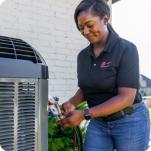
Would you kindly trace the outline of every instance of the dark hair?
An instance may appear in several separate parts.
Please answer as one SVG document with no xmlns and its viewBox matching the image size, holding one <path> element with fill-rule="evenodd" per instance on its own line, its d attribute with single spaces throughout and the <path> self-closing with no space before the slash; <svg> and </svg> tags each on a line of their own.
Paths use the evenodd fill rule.
<svg viewBox="0 0 151 151">
<path fill-rule="evenodd" d="M 110 8 L 106 1 L 104 0 L 83 0 L 83 2 L 82 0 L 78 6 L 77 5 L 74 15 L 74 19 L 77 27 L 79 30 L 78 23 L 78 17 L 80 13 L 84 11 L 87 12 L 91 12 L 93 15 L 101 17 L 99 18 L 102 19 L 106 14 L 110 19 Z M 113 32 L 116 33 L 112 27 L 111 24 L 108 23 L 107 28 L 108 26 L 108 30 Z"/>
</svg>

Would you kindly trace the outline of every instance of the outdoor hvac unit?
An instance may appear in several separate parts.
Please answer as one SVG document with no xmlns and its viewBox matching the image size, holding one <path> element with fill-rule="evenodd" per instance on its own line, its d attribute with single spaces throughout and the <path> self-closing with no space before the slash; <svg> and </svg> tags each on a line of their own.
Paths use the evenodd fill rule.
<svg viewBox="0 0 151 151">
<path fill-rule="evenodd" d="M 47 112 L 48 90 L 48 69 L 44 61 L 38 52 L 33 49 L 29 44 L 22 40 L 8 37 L 0 36 L 0 144 L 4 150 L 9 151 L 47 151 L 48 145 L 48 140 L 47 142 L 48 134 L 48 128 L 47 124 L 48 118 Z"/>
</svg>

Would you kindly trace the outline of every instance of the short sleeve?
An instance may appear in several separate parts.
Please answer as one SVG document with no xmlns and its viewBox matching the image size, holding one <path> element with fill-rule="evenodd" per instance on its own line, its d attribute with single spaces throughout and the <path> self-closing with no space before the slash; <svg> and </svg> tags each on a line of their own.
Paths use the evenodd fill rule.
<svg viewBox="0 0 151 151">
<path fill-rule="evenodd" d="M 125 50 L 123 53 L 122 57 L 121 58 L 117 74 L 117 87 L 123 87 L 136 88 L 136 90 L 139 86 L 139 58 L 137 49 L 135 45 L 131 43 L 129 43 L 129 45 Z"/>
</svg>

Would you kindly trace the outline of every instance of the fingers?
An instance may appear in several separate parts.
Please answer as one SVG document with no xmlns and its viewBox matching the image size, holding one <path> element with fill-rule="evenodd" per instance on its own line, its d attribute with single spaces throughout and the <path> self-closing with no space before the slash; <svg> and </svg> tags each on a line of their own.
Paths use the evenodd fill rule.
<svg viewBox="0 0 151 151">
<path fill-rule="evenodd" d="M 60 120 L 58 122 L 59 125 L 65 128 L 69 127 L 73 127 L 74 125 L 74 124 L 71 118 L 72 114 L 71 112 L 64 112 L 64 118 L 63 118 Z"/>
<path fill-rule="evenodd" d="M 61 108 L 64 113 L 66 109 L 65 108 L 63 103 L 60 107 Z"/>
<path fill-rule="evenodd" d="M 67 112 L 69 109 L 68 105 L 65 103 L 63 104 L 62 104 L 61 108 L 63 112 Z"/>
<path fill-rule="evenodd" d="M 70 123 L 70 119 L 69 121 L 66 117 L 66 119 L 61 119 L 63 120 L 58 121 L 58 125 L 62 126 L 60 127 L 68 128 L 75 127 L 75 126 L 71 121 Z"/>
<path fill-rule="evenodd" d="M 79 124 L 80 124 L 80 123 L 83 119 L 83 112 L 75 110 L 71 112 L 64 112 L 64 114 L 63 118 L 58 121 L 58 124 L 63 127 L 74 127 Z"/>
<path fill-rule="evenodd" d="M 75 127 L 75 126 L 68 123 L 66 124 L 64 124 L 63 127 L 66 128 L 71 128 Z"/>
<path fill-rule="evenodd" d="M 69 112 L 75 110 L 75 106 L 69 102 L 66 102 L 62 104 L 62 110 L 65 112 Z"/>
<path fill-rule="evenodd" d="M 64 118 L 68 118 L 68 117 L 72 116 L 72 112 L 64 112 L 62 113 L 64 117 Z"/>
<path fill-rule="evenodd" d="M 64 118 L 60 120 L 59 120 L 57 124 L 61 126 L 62 127 L 66 127 L 70 126 L 70 122 L 69 122 L 68 118 Z"/>
</svg>

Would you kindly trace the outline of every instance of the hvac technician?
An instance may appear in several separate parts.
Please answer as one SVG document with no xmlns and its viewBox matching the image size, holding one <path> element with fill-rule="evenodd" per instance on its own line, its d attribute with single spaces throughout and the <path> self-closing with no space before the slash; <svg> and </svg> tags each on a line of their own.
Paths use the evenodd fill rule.
<svg viewBox="0 0 151 151">
<path fill-rule="evenodd" d="M 83 0 L 77 7 L 74 15 L 77 28 L 86 39 L 90 42 L 89 46 L 81 51 L 78 56 L 78 66 L 77 68 L 79 89 L 74 96 L 62 105 L 63 109 L 66 111 L 63 119 L 58 122 L 64 127 L 73 127 L 81 123 L 85 119 L 90 120 L 86 135 L 86 139 L 84 147 L 84 151 L 113 151 L 113 147 L 118 151 L 145 151 L 148 145 L 149 137 L 149 115 L 146 106 L 142 103 L 142 99 L 139 90 L 139 60 L 136 46 L 132 43 L 120 37 L 113 29 L 109 22 L 110 14 L 110 9 L 105 0 Z M 83 111 L 75 109 L 78 104 L 86 100 L 90 108 Z"/>
</svg>

